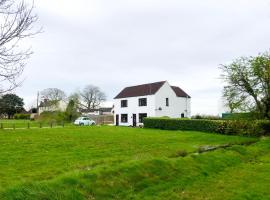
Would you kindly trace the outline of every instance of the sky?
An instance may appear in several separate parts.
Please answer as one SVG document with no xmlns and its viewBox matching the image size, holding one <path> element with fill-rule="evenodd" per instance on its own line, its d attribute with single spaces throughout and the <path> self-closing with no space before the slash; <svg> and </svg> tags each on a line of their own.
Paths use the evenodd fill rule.
<svg viewBox="0 0 270 200">
<path fill-rule="evenodd" d="M 43 26 L 43 32 L 27 40 L 26 45 L 31 46 L 34 53 L 29 60 L 22 76 L 24 80 L 22 86 L 16 89 L 16 93 L 24 99 L 27 108 L 35 104 L 36 93 L 47 88 L 59 88 L 69 94 L 80 89 L 89 84 L 98 86 L 107 94 L 107 105 L 111 105 L 114 98 L 124 87 L 146 83 L 166 80 L 172 85 L 179 86 L 189 94 L 192 98 L 191 110 L 193 115 L 198 114 L 210 114 L 217 115 L 224 111 L 221 100 L 223 83 L 219 76 L 221 72 L 219 68 L 221 64 L 227 64 L 242 56 L 255 56 L 259 53 L 269 50 L 270 45 L 270 0 L 228 0 L 224 1 L 208 0 L 109 0 L 35 0 L 35 12 L 39 17 L 39 21 L 35 24 L 36 28 Z"/>
</svg>

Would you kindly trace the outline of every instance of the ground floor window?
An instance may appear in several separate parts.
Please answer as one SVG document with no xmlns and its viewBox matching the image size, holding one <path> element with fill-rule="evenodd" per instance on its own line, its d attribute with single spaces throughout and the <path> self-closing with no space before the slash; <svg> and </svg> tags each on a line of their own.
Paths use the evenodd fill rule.
<svg viewBox="0 0 270 200">
<path fill-rule="evenodd" d="M 128 121 L 128 115 L 126 114 L 121 114 L 121 122 L 123 123 L 127 123 Z"/>
<path fill-rule="evenodd" d="M 139 113 L 139 123 L 143 123 L 143 118 L 147 117 L 147 113 Z"/>
<path fill-rule="evenodd" d="M 181 118 L 184 118 L 185 117 L 184 113 L 181 113 Z"/>
</svg>

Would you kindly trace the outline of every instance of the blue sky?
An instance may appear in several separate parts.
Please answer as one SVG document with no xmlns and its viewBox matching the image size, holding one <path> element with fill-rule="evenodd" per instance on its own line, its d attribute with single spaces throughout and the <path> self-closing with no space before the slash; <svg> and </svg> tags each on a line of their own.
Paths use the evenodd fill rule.
<svg viewBox="0 0 270 200">
<path fill-rule="evenodd" d="M 35 25 L 44 27 L 42 33 L 28 40 L 25 45 L 32 47 L 34 53 L 29 60 L 22 78 L 26 79 L 22 86 L 15 91 L 24 98 L 27 107 L 34 105 L 36 92 L 46 88 L 53 87 L 60 88 L 68 94 L 82 88 L 88 84 L 93 84 L 98 86 L 106 93 L 108 101 L 107 105 L 111 104 L 113 98 L 123 87 L 139 84 L 164 80 L 168 80 L 170 84 L 179 86 L 192 96 L 192 114 L 202 113 L 207 114 L 217 114 L 223 111 L 221 98 L 222 82 L 219 78 L 220 74 L 219 65 L 228 63 L 241 56 L 256 55 L 269 49 L 270 39 L 270 1 L 266 0 L 249 1 L 245 0 L 234 0 L 221 1 L 207 0 L 203 1 L 197 0 L 117 0 L 113 1 L 107 0 L 79 0 L 75 1 L 61 0 L 35 0 L 35 11 L 39 16 L 39 22 Z"/>
</svg>

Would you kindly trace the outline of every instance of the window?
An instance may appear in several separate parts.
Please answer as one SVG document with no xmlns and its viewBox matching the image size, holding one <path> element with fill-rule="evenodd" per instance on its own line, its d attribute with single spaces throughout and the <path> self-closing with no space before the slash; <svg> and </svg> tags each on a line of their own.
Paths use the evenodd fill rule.
<svg viewBox="0 0 270 200">
<path fill-rule="evenodd" d="M 139 106 L 147 106 L 147 98 L 139 98 Z"/>
<path fill-rule="evenodd" d="M 181 118 L 184 118 L 185 117 L 184 113 L 181 113 Z"/>
<path fill-rule="evenodd" d="M 143 123 L 143 118 L 147 117 L 147 113 L 139 113 L 139 123 Z"/>
<path fill-rule="evenodd" d="M 126 114 L 121 114 L 121 122 L 123 123 L 127 123 L 128 121 L 128 115 Z"/>
<path fill-rule="evenodd" d="M 166 105 L 168 108 L 169 104 L 169 98 L 166 98 Z"/>
<path fill-rule="evenodd" d="M 121 107 L 127 107 L 128 105 L 128 104 L 127 100 L 121 100 Z"/>
</svg>

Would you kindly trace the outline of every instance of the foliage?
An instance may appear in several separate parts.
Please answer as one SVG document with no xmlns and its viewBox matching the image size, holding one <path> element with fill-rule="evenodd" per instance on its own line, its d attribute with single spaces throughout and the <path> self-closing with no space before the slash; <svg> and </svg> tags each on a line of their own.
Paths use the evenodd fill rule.
<svg viewBox="0 0 270 200">
<path fill-rule="evenodd" d="M 203 119 L 214 120 L 218 120 L 222 119 L 218 116 L 214 115 L 201 115 L 197 114 L 197 115 L 190 117 L 193 119 Z"/>
<path fill-rule="evenodd" d="M 17 113 L 14 115 L 14 119 L 19 119 L 17 120 L 22 119 L 30 119 L 30 114 Z"/>
<path fill-rule="evenodd" d="M 258 113 L 250 112 L 246 112 L 248 113 L 223 113 L 222 115 L 222 119 L 237 120 L 255 120 L 262 119 L 260 114 Z"/>
<path fill-rule="evenodd" d="M 155 118 L 144 118 L 144 127 L 149 128 L 154 128 L 168 130 L 179 130 L 194 131 L 198 131 L 214 133 L 233 135 L 259 136 L 264 135 L 270 135 L 270 131 L 267 127 L 270 125 L 270 121 L 264 120 L 252 120 L 254 121 L 246 120 L 206 120 L 202 119 L 202 120 L 198 119 L 194 120 L 185 119 L 185 120 L 181 119 L 177 119 Z"/>
<path fill-rule="evenodd" d="M 21 83 L 17 80 L 22 73 L 25 66 L 25 62 L 29 57 L 32 54 L 31 49 L 27 48 L 23 49 L 19 48 L 24 46 L 22 42 L 25 38 L 29 38 L 40 31 L 32 32 L 33 25 L 37 20 L 37 16 L 33 14 L 33 5 L 28 5 L 22 0 L 15 1 L 13 0 L 0 0 L 0 64 L 0 93 L 4 93 L 12 90 Z"/>
<path fill-rule="evenodd" d="M 0 99 L 0 113 L 8 116 L 9 119 L 12 118 L 15 113 L 18 113 L 23 111 L 24 110 L 23 108 L 24 104 L 23 99 L 18 96 L 14 94 L 4 94 Z"/>
<path fill-rule="evenodd" d="M 255 57 L 243 57 L 234 61 L 228 65 L 222 65 L 222 77 L 226 84 L 223 95 L 227 103 L 226 105 L 230 108 L 230 112 L 241 111 L 251 111 L 260 113 L 262 117 L 270 119 L 270 52 L 266 52 Z"/>
<path fill-rule="evenodd" d="M 74 100 L 71 99 L 68 104 L 65 112 L 65 120 L 70 122 L 73 121 L 80 116 L 80 113 L 77 111 L 78 109 L 77 105 Z"/>
<path fill-rule="evenodd" d="M 270 198 L 269 184 L 270 176 L 270 153 L 269 138 L 263 139 L 209 134 L 205 133 L 126 128 L 122 127 L 76 127 L 78 128 L 45 129 L 10 131 L 3 131 L 0 135 L 1 146 L 0 163 L 0 171 L 4 171 L 1 176 L 0 183 L 0 199 L 6 200 L 17 199 L 25 199 L 29 200 L 40 199 L 61 200 L 70 199 L 76 200 L 89 199 L 132 199 L 136 200 L 149 199 L 190 199 L 194 200 L 209 199 L 255 199 L 266 200 Z M 215 146 L 225 144 L 235 144 L 231 147 L 201 154 L 191 153 L 197 152 L 199 147 L 203 145 Z M 169 157 L 175 152 L 179 151 L 179 147 L 189 153 L 184 157 Z M 249 141 L 258 142 L 250 146 L 241 144 Z"/>
<path fill-rule="evenodd" d="M 40 122 L 49 123 L 60 123 L 65 121 L 65 113 L 60 111 L 46 111 L 42 112 L 38 118 L 39 123 Z"/>
</svg>

